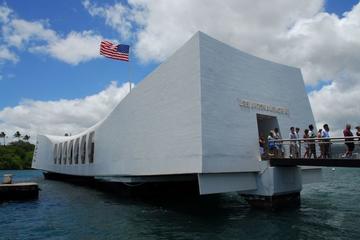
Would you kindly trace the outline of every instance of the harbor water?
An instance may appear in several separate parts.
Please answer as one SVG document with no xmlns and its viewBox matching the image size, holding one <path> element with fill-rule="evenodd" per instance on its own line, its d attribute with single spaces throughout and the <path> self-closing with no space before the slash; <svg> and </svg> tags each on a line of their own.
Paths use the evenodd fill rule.
<svg viewBox="0 0 360 240">
<path fill-rule="evenodd" d="M 323 182 L 305 185 L 301 194 L 301 206 L 296 209 L 270 210 L 261 210 L 253 209 L 236 193 L 204 197 L 196 197 L 188 198 L 179 196 L 175 198 L 157 197 L 146 198 L 130 196 L 120 196 L 105 192 L 89 187 L 76 185 L 59 181 L 45 180 L 41 171 L 36 170 L 18 171 L 0 171 L 1 176 L 6 173 L 14 174 L 14 181 L 33 181 L 38 182 L 41 189 L 39 199 L 31 201 L 17 202 L 13 201 L 0 203 L 0 239 L 263 239 L 360 239 L 360 169 L 330 168 L 323 168 Z"/>
</svg>

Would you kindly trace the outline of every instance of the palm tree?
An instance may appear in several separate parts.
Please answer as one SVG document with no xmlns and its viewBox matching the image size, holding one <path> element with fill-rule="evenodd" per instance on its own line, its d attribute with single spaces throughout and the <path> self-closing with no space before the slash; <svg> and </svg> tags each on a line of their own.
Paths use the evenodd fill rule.
<svg viewBox="0 0 360 240">
<path fill-rule="evenodd" d="M 1 138 L 5 139 L 3 140 L 4 142 L 4 147 L 5 145 L 5 140 L 6 136 L 5 132 L 1 132 L 0 134 L 0 138 Z"/>
<path fill-rule="evenodd" d="M 30 137 L 29 135 L 25 135 L 23 138 L 23 140 L 27 141 L 31 138 Z"/>
<path fill-rule="evenodd" d="M 19 142 L 21 135 L 19 131 L 15 131 L 17 132 L 14 134 L 14 136 L 16 139 L 17 137 Z"/>
</svg>

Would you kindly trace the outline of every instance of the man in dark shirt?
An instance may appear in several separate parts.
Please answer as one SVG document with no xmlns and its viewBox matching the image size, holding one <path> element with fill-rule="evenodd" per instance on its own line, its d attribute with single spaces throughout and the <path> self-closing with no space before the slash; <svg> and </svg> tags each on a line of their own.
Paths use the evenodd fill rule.
<svg viewBox="0 0 360 240">
<path fill-rule="evenodd" d="M 315 140 L 309 140 L 309 146 L 310 150 L 309 155 L 309 157 L 310 159 L 313 154 L 315 160 L 317 158 L 316 155 L 316 149 Z M 309 126 L 309 138 L 316 138 L 316 134 L 315 134 L 313 125 L 311 123 Z"/>
<path fill-rule="evenodd" d="M 348 137 L 352 137 L 353 135 L 353 133 L 351 131 L 351 126 L 350 124 L 346 124 L 346 128 L 343 130 L 343 134 L 345 138 L 346 136 L 345 143 L 347 147 L 347 152 L 342 156 L 345 157 L 351 157 L 355 146 L 354 141 L 353 143 L 354 139 L 352 138 L 346 138 Z"/>
</svg>

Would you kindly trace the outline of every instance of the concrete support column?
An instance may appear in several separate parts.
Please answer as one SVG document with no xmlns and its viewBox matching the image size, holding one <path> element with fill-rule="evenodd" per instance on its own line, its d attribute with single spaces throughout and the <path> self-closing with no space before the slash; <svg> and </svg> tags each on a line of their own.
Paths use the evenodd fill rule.
<svg viewBox="0 0 360 240">
<path fill-rule="evenodd" d="M 258 174 L 256 179 L 257 189 L 255 190 L 243 192 L 240 194 L 253 206 L 258 207 L 273 208 L 289 206 L 298 206 L 300 203 L 300 193 L 302 189 L 301 171 L 301 167 L 267 167 Z"/>
</svg>

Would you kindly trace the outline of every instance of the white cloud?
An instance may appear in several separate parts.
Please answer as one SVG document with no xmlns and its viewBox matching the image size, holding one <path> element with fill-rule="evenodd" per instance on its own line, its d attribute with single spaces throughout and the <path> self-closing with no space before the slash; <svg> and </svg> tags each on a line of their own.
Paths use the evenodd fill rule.
<svg viewBox="0 0 360 240">
<path fill-rule="evenodd" d="M 266 1 L 257 0 L 252 2 L 235 0 L 219 1 L 206 1 L 186 0 L 180 1 L 158 0 L 129 0 L 127 4 L 117 3 L 111 6 L 99 6 L 87 0 L 83 4 L 91 15 L 103 17 L 106 23 L 122 34 L 124 32 L 118 24 L 108 24 L 119 22 L 119 18 L 129 26 L 136 27 L 134 31 L 136 42 L 135 49 L 138 57 L 144 61 L 162 61 L 178 48 L 195 33 L 200 30 L 242 49 L 256 54 L 264 52 L 272 42 L 278 42 L 277 38 L 295 24 L 298 19 L 312 17 L 322 9 L 323 0 L 307 1 L 290 1 L 286 0 Z M 127 14 L 123 14 L 123 11 L 117 12 L 111 10 L 120 5 L 127 8 Z"/>
<path fill-rule="evenodd" d="M 12 14 L 12 10 L 5 5 L 3 6 L 0 5 L 0 22 L 7 22 L 9 20 L 9 16 Z"/>
<path fill-rule="evenodd" d="M 310 0 L 298 1 L 280 0 L 268 1 L 256 0 L 252 1 L 230 0 L 219 1 L 213 0 L 206 1 L 194 0 L 132 0 L 114 3 L 113 5 L 101 5 L 89 0 L 84 0 L 83 4 L 91 16 L 104 18 L 105 24 L 117 31 L 122 40 L 129 39 L 134 40 L 135 55 L 142 61 L 161 61 L 168 57 L 196 32 L 200 30 L 249 53 L 282 63 L 301 67 L 306 84 L 314 84 L 321 80 L 331 80 L 332 84 L 310 94 L 311 103 L 318 123 L 327 122 L 336 128 L 342 128 L 346 121 L 356 124 L 354 112 L 360 112 L 354 103 L 359 101 L 360 91 L 360 34 L 360 3 L 341 17 L 323 12 L 324 0 Z M 9 46 L 34 52 L 40 51 L 64 62 L 75 65 L 98 57 L 98 43 L 102 36 L 91 31 L 71 32 L 63 36 L 52 29 L 46 21 L 27 21 L 14 16 L 13 11 L 4 5 L 0 7 L 0 24 L 2 24 L 2 40 L 0 51 L 0 60 L 16 62 L 18 58 Z M 45 102 L 28 101 L 18 105 L 19 109 L 11 108 L 12 112 L 39 109 L 33 106 Z M 69 100 L 63 100 L 58 102 L 67 105 Z M 25 129 L 36 126 L 24 125 Z M 82 47 L 73 48 L 75 44 Z M 76 108 L 76 104 L 71 107 Z"/>
<path fill-rule="evenodd" d="M 333 127 L 341 129 L 346 121 L 356 123 L 354 112 L 359 114 L 360 110 L 355 103 L 359 101 L 360 87 L 360 2 L 341 17 L 324 12 L 325 0 L 314 0 L 296 1 L 282 0 L 268 1 L 256 0 L 252 1 L 238 0 L 211 1 L 189 0 L 178 1 L 174 0 L 130 0 L 126 3 L 99 6 L 92 1 L 85 0 L 84 5 L 91 15 L 104 18 L 106 23 L 120 33 L 120 37 L 132 29 L 136 56 L 142 61 L 163 61 L 199 30 L 242 50 L 267 59 L 301 68 L 304 76 L 305 84 L 315 84 L 322 80 L 330 80 L 333 84 L 310 94 L 310 98 L 315 116 L 319 124 L 323 122 L 329 122 Z M 127 13 L 111 11 L 121 4 L 121 8 L 127 8 Z M 121 26 L 114 24 L 120 20 L 128 26 L 125 30 Z"/>
<path fill-rule="evenodd" d="M 172 6 L 174 3 L 170 1 L 140 1 L 146 5 L 148 10 L 148 22 L 138 34 L 138 41 L 136 47 L 136 51 L 141 59 L 147 61 L 153 59 L 164 59 L 182 44 L 192 35 L 198 30 L 203 31 L 219 39 L 248 52 L 259 55 L 264 55 L 271 44 L 277 40 L 277 36 L 293 25 L 298 18 L 309 17 L 317 13 L 322 5 L 322 1 L 293 1 L 291 2 L 283 0 L 271 1 L 238 1 L 234 0 L 224 1 L 213 1 L 209 2 L 201 1 L 193 1 L 187 0 Z"/>
<path fill-rule="evenodd" d="M 102 38 L 100 35 L 90 31 L 77 32 L 73 31 L 64 36 L 60 35 L 54 30 L 50 28 L 48 21 L 43 20 L 39 21 L 29 21 L 16 17 L 11 9 L 4 5 L 0 7 L 0 23 L 2 35 L 0 52 L 0 60 L 7 61 L 17 62 L 18 58 L 12 49 L 17 49 L 23 51 L 29 51 L 35 53 L 47 54 L 52 57 L 61 61 L 74 65 L 91 60 L 95 58 L 99 57 L 99 45 Z"/>
<path fill-rule="evenodd" d="M 7 48 L 4 46 L 0 46 L 0 63 L 6 61 L 10 61 L 16 63 L 18 61 L 18 57 L 12 52 Z"/>
<path fill-rule="evenodd" d="M 119 86 L 113 81 L 106 89 L 96 94 L 80 99 L 67 100 L 63 99 L 56 101 L 47 101 L 25 100 L 15 107 L 7 107 L 0 111 L 0 131 L 5 131 L 9 137 L 16 131 L 19 131 L 23 134 L 29 134 L 33 137 L 34 142 L 36 134 L 43 133 L 57 135 L 64 135 L 64 133 L 69 133 L 76 134 L 95 124 L 106 116 L 129 92 L 129 83 Z"/>
<path fill-rule="evenodd" d="M 127 6 L 119 2 L 114 4 L 110 6 L 100 7 L 95 4 L 92 4 L 89 0 L 85 0 L 83 3 L 84 7 L 87 9 L 91 16 L 99 16 L 105 18 L 105 23 L 113 28 L 120 34 L 122 38 L 126 39 L 130 37 L 133 26 L 134 21 L 132 21 L 132 11 L 129 11 Z"/>
<path fill-rule="evenodd" d="M 17 19 L 13 19 L 7 24 L 3 26 L 3 33 L 4 39 L 7 44 L 11 46 L 15 46 L 18 48 L 23 48 L 25 44 L 32 40 L 36 40 L 48 42 L 54 41 L 58 38 L 56 32 L 46 27 L 44 22 L 37 21 L 31 22 L 21 19 Z"/>
<path fill-rule="evenodd" d="M 345 71 L 354 72 L 359 72 L 360 57 L 360 3 L 352 11 L 345 14 L 343 18 L 340 18 L 334 14 L 320 13 L 309 19 L 300 19 L 286 35 L 282 39 L 283 44 L 278 51 L 278 59 L 289 62 L 289 64 L 301 67 L 303 70 L 304 76 L 307 83 L 315 83 L 322 79 L 331 79 L 341 72 Z"/>
<path fill-rule="evenodd" d="M 329 85 L 324 87 L 318 91 L 314 91 L 309 94 L 309 99 L 319 128 L 322 128 L 323 123 L 328 123 L 333 130 L 335 130 L 334 135 L 342 136 L 342 129 L 344 129 L 346 124 L 349 123 L 354 127 L 360 125 L 359 112 L 360 114 L 360 105 L 358 104 L 360 101 L 360 88 L 359 75 L 349 75 L 347 74 L 338 76 L 336 80 Z"/>
<path fill-rule="evenodd" d="M 80 63 L 94 59 L 99 57 L 99 44 L 102 39 L 102 37 L 90 31 L 86 31 L 82 32 L 71 32 L 64 38 L 59 38 L 45 46 L 39 46 L 29 49 L 33 52 L 47 53 L 51 56 L 64 62 L 75 65 Z"/>
<path fill-rule="evenodd" d="M 208 1 L 186 0 L 181 1 L 161 0 L 130 0 L 126 3 L 116 3 L 112 5 L 99 6 L 87 0 L 82 3 L 92 16 L 104 17 L 106 23 L 120 33 L 120 36 L 127 36 L 132 29 L 135 41 L 135 52 L 138 58 L 143 61 L 162 61 L 170 55 L 195 33 L 200 30 L 205 32 L 240 49 L 264 58 L 300 67 L 303 71 L 305 82 L 314 85 L 318 80 L 330 79 L 343 70 L 357 71 L 360 59 L 360 3 L 341 18 L 335 15 L 323 12 L 324 0 L 291 1 L 287 0 L 265 1 L 258 0 L 252 1 L 227 0 L 223 1 Z M 113 9 L 122 9 L 117 11 Z"/>
</svg>

